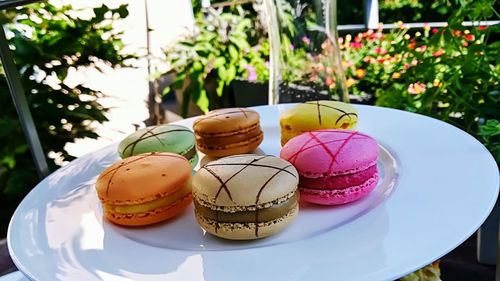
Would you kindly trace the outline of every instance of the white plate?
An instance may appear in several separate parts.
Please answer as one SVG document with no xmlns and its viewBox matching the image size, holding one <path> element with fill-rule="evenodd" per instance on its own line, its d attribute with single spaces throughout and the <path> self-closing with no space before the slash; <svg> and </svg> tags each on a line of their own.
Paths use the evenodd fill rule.
<svg viewBox="0 0 500 281">
<path fill-rule="evenodd" d="M 492 157 L 480 143 L 469 135 L 448 124 L 423 116 L 395 110 L 358 105 L 359 115 L 359 130 L 376 138 L 382 146 L 379 164 L 381 179 L 374 192 L 360 201 L 340 207 L 317 207 L 303 204 L 298 219 L 284 231 L 269 238 L 248 242 L 232 242 L 215 238 L 203 232 L 194 221 L 191 208 L 178 218 L 158 225 L 137 229 L 117 227 L 102 219 L 102 211 L 93 187 L 97 175 L 106 167 L 118 159 L 115 144 L 82 157 L 53 173 L 34 188 L 16 210 L 9 227 L 8 240 L 11 256 L 20 270 L 32 280 L 282 280 L 323 280 L 360 281 L 393 280 L 429 263 L 450 251 L 471 235 L 483 222 L 493 207 L 497 197 L 499 184 L 498 169 Z M 279 155 L 279 113 L 290 105 L 258 107 L 265 138 L 258 153 Z M 192 118 L 177 123 L 190 126 Z"/>
</svg>

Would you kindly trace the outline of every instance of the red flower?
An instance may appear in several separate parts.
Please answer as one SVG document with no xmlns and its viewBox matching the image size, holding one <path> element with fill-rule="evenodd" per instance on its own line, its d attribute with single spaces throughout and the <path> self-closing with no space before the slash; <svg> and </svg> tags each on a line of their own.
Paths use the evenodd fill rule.
<svg viewBox="0 0 500 281">
<path fill-rule="evenodd" d="M 326 86 L 328 86 L 328 87 L 332 85 L 334 82 L 332 78 L 331 77 L 327 77 L 325 81 Z"/>
<path fill-rule="evenodd" d="M 423 45 L 423 46 L 418 47 L 417 46 L 416 51 L 419 52 L 423 53 L 427 48 L 427 46 Z"/>
<path fill-rule="evenodd" d="M 437 57 L 438 57 L 442 56 L 445 52 L 445 50 L 443 49 L 439 49 L 439 50 L 433 53 L 432 56 Z"/>
<path fill-rule="evenodd" d="M 385 48 L 376 47 L 374 50 L 374 52 L 379 54 L 384 55 L 387 53 L 387 50 L 383 49 Z"/>
<path fill-rule="evenodd" d="M 432 30 L 431 30 L 433 34 L 440 32 L 439 31 L 439 29 L 437 28 L 432 28 Z"/>
<path fill-rule="evenodd" d="M 362 43 L 358 42 L 351 42 L 350 45 L 352 48 L 358 49 L 362 47 L 363 45 Z"/>
<path fill-rule="evenodd" d="M 465 40 L 469 41 L 473 41 L 475 40 L 475 36 L 472 34 L 469 34 L 465 35 Z"/>
<path fill-rule="evenodd" d="M 479 25 L 478 30 L 483 30 L 487 29 L 487 26 L 480 26 Z"/>
<path fill-rule="evenodd" d="M 462 44 L 463 47 L 466 47 L 470 44 L 466 41 L 463 41 Z"/>
</svg>

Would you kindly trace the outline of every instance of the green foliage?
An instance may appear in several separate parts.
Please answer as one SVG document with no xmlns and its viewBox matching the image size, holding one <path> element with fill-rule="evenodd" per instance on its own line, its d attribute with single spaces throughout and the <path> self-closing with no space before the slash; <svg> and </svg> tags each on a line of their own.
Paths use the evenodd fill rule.
<svg viewBox="0 0 500 281">
<path fill-rule="evenodd" d="M 21 9 L 10 10 L 1 14 L 2 23 L 6 24 L 17 68 L 21 73 L 21 80 L 44 151 L 53 153 L 63 160 L 73 159 L 64 149 L 65 144 L 72 141 L 76 138 L 97 137 L 91 126 L 92 122 L 102 122 L 107 120 L 103 113 L 107 110 L 96 100 L 103 94 L 83 85 L 69 86 L 64 83 L 69 71 L 88 66 L 96 66 L 97 62 L 104 63 L 112 67 L 122 65 L 124 59 L 130 57 L 118 53 L 123 46 L 119 33 L 113 30 L 112 23 L 128 15 L 126 4 L 113 10 L 104 5 L 94 9 L 95 17 L 88 20 L 79 18 L 71 15 L 71 6 L 56 7 L 48 3 L 27 6 Z M 5 78 L 2 72 L 0 82 L 0 102 L 3 106 L 0 121 L 1 130 L 0 137 L 0 189 L 3 194 L 2 203 L 14 206 L 39 180 L 15 110 L 9 92 Z M 11 210 L 3 209 L 1 216 L 6 220 Z M 51 170 L 58 168 L 53 160 L 49 159 Z"/>
<path fill-rule="evenodd" d="M 500 96 L 498 91 L 500 78 L 499 43 L 488 39 L 498 37 L 500 28 L 496 26 L 486 28 L 477 26 L 468 29 L 461 24 L 465 20 L 478 20 L 490 17 L 493 13 L 493 0 L 482 0 L 468 3 L 460 7 L 448 21 L 448 26 L 440 30 L 435 29 L 431 35 L 428 28 L 423 36 L 409 37 L 405 28 L 395 34 L 387 46 L 386 60 L 395 59 L 391 64 L 377 68 L 367 64 L 367 82 L 377 87 L 378 105 L 402 109 L 427 115 L 449 122 L 483 140 L 488 149 L 500 160 L 498 152 L 499 147 L 496 135 L 488 135 L 489 128 L 500 119 Z M 387 80 L 388 75 L 392 77 L 393 81 Z M 484 127 L 479 126 L 487 121 Z"/>
<path fill-rule="evenodd" d="M 239 8 L 237 14 L 229 13 L 209 8 L 206 15 L 199 13 L 196 19 L 196 32 L 167 48 L 166 53 L 167 60 L 177 75 L 172 87 L 178 90 L 183 90 L 183 100 L 180 111 L 183 116 L 187 115 L 188 104 L 190 100 L 194 101 L 204 112 L 225 106 L 228 85 L 237 77 L 250 77 L 254 80 L 265 78 L 268 69 L 264 66 L 268 56 L 266 43 L 252 45 L 252 42 L 261 37 L 256 31 L 253 21 L 243 9 Z M 260 77 L 255 73 L 258 69 Z M 168 88 L 163 92 L 169 92 Z"/>
<path fill-rule="evenodd" d="M 478 135 L 482 138 L 482 142 L 489 148 L 489 150 L 495 158 L 499 163 L 500 155 L 500 122 L 497 120 L 487 120 L 487 122 L 479 127 L 479 131 Z"/>
</svg>

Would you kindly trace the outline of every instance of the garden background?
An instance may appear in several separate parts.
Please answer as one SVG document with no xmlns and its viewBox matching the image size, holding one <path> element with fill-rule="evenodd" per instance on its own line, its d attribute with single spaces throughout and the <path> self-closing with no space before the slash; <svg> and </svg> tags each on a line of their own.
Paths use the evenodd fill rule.
<svg viewBox="0 0 500 281">
<path fill-rule="evenodd" d="M 240 5 L 229 5 L 224 1 L 212 1 L 213 8 L 201 8 L 201 1 L 192 1 L 195 27 L 190 29 L 175 43 L 164 47 L 164 54 L 152 58 L 144 55 L 144 50 L 126 48 L 121 37 L 123 32 L 115 26 L 129 15 L 128 5 L 103 5 L 93 8 L 93 18 L 81 18 L 71 6 L 50 1 L 0 13 L 0 20 L 9 31 L 9 37 L 41 142 L 53 172 L 62 163 L 75 159 L 64 148 L 67 143 L 83 137 L 97 138 L 94 124 L 105 122 L 109 107 L 99 102 L 107 94 L 81 84 L 69 85 L 65 81 L 69 73 L 82 67 L 113 68 L 133 66 L 137 60 L 149 58 L 153 65 L 150 78 L 156 96 L 148 100 L 150 116 L 145 122 L 152 125 L 165 119 L 163 104 L 174 97 L 179 103 L 179 113 L 187 117 L 195 104 L 198 108 L 190 114 L 216 108 L 236 105 L 242 85 L 267 96 L 269 49 L 266 30 L 258 14 L 260 1 L 245 1 Z M 340 32 L 339 44 L 347 77 L 347 85 L 353 102 L 360 102 L 401 109 L 428 115 L 448 122 L 468 132 L 480 140 L 500 162 L 500 154 L 499 25 L 485 26 L 477 23 L 473 26 L 462 26 L 463 21 L 498 20 L 499 1 L 489 0 L 379 0 L 380 22 L 398 24 L 391 30 L 378 29 L 347 33 Z M 0 203 L 3 207 L 0 213 L 0 233 L 4 238 L 10 217 L 20 201 L 36 184 L 39 180 L 13 105 L 3 73 L 0 73 L 0 100 L 3 109 L 0 118 Z M 332 68 L 321 64 L 323 52 L 312 52 L 307 34 L 295 33 L 282 51 L 290 54 L 290 61 L 307 67 L 306 75 L 296 76 L 293 63 L 284 78 L 291 83 L 306 81 L 315 89 L 327 89 L 336 82 L 331 77 Z M 363 0 L 338 0 L 338 24 L 358 24 L 364 21 Z M 418 29 L 408 29 L 406 22 L 439 22 L 448 21 L 447 27 L 435 28 L 426 25 Z"/>
</svg>

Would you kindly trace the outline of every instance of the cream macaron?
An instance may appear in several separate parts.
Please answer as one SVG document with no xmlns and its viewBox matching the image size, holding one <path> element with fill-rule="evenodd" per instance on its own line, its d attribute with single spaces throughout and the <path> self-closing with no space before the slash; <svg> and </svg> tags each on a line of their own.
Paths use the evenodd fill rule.
<svg viewBox="0 0 500 281">
<path fill-rule="evenodd" d="M 296 169 L 288 162 L 277 157 L 247 154 L 227 157 L 211 162 L 200 169 L 193 178 L 192 184 L 196 218 L 201 227 L 213 235 L 227 239 L 240 240 L 256 239 L 272 235 L 284 229 L 296 216 L 298 212 L 298 201 L 299 195 L 297 188 L 299 178 Z"/>
</svg>

